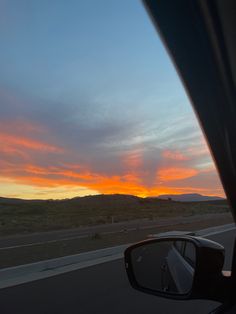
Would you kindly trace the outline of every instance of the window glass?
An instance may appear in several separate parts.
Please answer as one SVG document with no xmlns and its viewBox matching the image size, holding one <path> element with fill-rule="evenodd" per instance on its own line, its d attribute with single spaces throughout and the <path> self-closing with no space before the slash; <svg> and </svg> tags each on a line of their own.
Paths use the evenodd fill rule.
<svg viewBox="0 0 236 314">
<path fill-rule="evenodd" d="M 184 242 L 182 241 L 175 241 L 174 244 L 175 247 L 180 254 L 183 255 Z"/>
<path fill-rule="evenodd" d="M 128 0 L 0 0 L 0 241 L 0 295 L 1 313 L 126 313 L 157 313 L 164 303 L 168 306 L 161 313 L 192 313 L 191 306 L 162 301 L 158 298 L 151 299 L 131 289 L 125 274 L 123 257 L 124 249 L 131 243 L 157 237 L 160 233 L 180 231 L 184 234 L 190 231 L 204 235 L 212 233 L 205 228 L 231 223 L 232 219 L 218 175 L 188 98 L 172 63 L 141 1 Z M 184 256 L 190 263 L 194 263 L 194 252 L 187 245 Z M 163 284 L 166 292 L 174 283 L 168 276 L 168 282 Z M 183 254 L 182 244 L 177 241 L 174 246 Z M 211 239 L 224 242 L 224 238 L 210 235 Z M 183 260 L 174 248 L 172 254 Z M 179 270 L 175 274 L 183 278 Z"/>
<path fill-rule="evenodd" d="M 10 0 L 0 2 L 0 105 L 0 237 L 1 255 L 0 264 L 2 268 L 117 246 L 145 239 L 170 230 L 195 231 L 215 225 L 230 223 L 232 219 L 219 178 L 187 96 L 171 61 L 141 2 L 136 0 L 124 1 L 111 0 L 65 1 Z"/>
<path fill-rule="evenodd" d="M 193 267 L 195 267 L 196 263 L 196 247 L 190 242 L 186 242 L 185 246 L 184 255 L 185 260 Z"/>
</svg>

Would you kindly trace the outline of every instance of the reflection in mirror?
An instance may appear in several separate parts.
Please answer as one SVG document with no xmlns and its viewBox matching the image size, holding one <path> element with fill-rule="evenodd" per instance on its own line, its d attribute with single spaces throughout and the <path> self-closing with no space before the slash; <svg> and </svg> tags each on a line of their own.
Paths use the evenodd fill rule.
<svg viewBox="0 0 236 314">
<path fill-rule="evenodd" d="M 141 287 L 161 292 L 177 294 L 186 294 L 190 292 L 192 287 L 196 262 L 196 247 L 191 241 L 176 240 L 178 241 L 164 241 L 149 243 L 145 243 L 142 245 L 133 249 L 131 253 L 131 261 L 134 275 L 137 282 Z"/>
</svg>

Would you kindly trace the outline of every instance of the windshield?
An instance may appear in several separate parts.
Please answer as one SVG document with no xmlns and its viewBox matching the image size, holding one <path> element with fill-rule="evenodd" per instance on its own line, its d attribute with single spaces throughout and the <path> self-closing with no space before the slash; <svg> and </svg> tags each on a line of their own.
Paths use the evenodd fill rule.
<svg viewBox="0 0 236 314">
<path fill-rule="evenodd" d="M 18 312 L 31 313 L 64 313 L 69 303 L 75 313 L 109 313 L 111 305 L 118 304 L 112 313 L 125 313 L 121 307 L 129 306 L 131 312 L 142 313 L 148 303 L 145 297 L 131 290 L 126 279 L 121 259 L 125 247 L 130 243 L 152 237 L 162 232 L 170 231 L 193 232 L 212 227 L 231 223 L 232 219 L 219 178 L 187 96 L 167 53 L 150 20 L 141 2 L 104 0 L 96 1 L 10 1 L 0 1 L 0 39 L 1 43 L 0 58 L 0 228 L 1 274 L 0 301 L 4 299 L 4 313 L 13 313 L 18 306 Z M 185 248 L 185 257 L 191 262 L 191 252 Z M 161 302 L 158 298 L 154 298 L 153 311 Z M 12 301 L 12 293 L 22 302 Z M 33 302 L 27 302 L 25 298 L 31 298 Z M 92 294 L 94 302 L 88 301 Z M 39 309 L 33 310 L 32 303 Z"/>
</svg>

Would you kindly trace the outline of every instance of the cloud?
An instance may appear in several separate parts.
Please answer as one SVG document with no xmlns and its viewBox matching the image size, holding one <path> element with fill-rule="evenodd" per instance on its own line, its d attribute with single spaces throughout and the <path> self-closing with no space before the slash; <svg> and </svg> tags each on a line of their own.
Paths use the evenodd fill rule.
<svg viewBox="0 0 236 314">
<path fill-rule="evenodd" d="M 164 150 L 162 153 L 163 158 L 174 160 L 181 161 L 185 161 L 189 159 L 189 158 L 179 151 L 168 150 Z"/>
<path fill-rule="evenodd" d="M 112 105 L 99 103 L 91 96 L 86 98 L 83 94 L 76 105 L 46 101 L 31 98 L 11 90 L 2 90 L 0 92 L 0 98 L 4 105 L 0 110 L 0 141 L 5 144 L 0 146 L 0 161 L 1 177 L 8 179 L 18 185 L 26 185 L 37 188 L 37 193 L 53 189 L 78 189 L 78 193 L 123 193 L 145 196 L 154 196 L 165 193 L 182 193 L 194 191 L 204 191 L 212 195 L 212 189 L 216 186 L 219 195 L 223 193 L 218 187 L 218 181 L 211 180 L 211 188 L 205 184 L 203 172 L 211 162 L 208 151 L 198 130 L 189 123 L 184 124 L 184 119 L 171 116 L 169 125 L 164 121 L 159 122 L 151 116 L 145 116 L 133 110 L 119 112 L 119 108 Z"/>
<path fill-rule="evenodd" d="M 223 195 L 219 182 L 216 189 L 217 178 L 213 169 L 203 172 L 196 173 L 196 171 L 189 169 L 165 169 L 159 172 L 159 179 L 151 186 L 145 185 L 142 178 L 139 174 L 129 173 L 122 175 L 109 176 L 102 174 L 92 172 L 86 167 L 82 165 L 73 165 L 68 164 L 60 167 L 41 167 L 31 164 L 18 165 L 7 163 L 0 163 L 0 167 L 4 169 L 2 173 L 3 177 L 10 179 L 15 183 L 37 187 L 40 187 L 43 191 L 49 188 L 57 188 L 62 187 L 64 192 L 64 197 L 67 197 L 66 186 L 68 191 L 72 188 L 75 190 L 77 188 L 78 193 L 85 193 L 89 191 L 95 193 L 119 193 L 132 194 L 142 196 L 156 196 L 165 193 L 188 193 L 193 191 L 205 194 L 214 195 Z"/>
<path fill-rule="evenodd" d="M 199 173 L 198 172 L 196 169 L 186 168 L 166 168 L 158 170 L 157 176 L 160 181 L 164 182 L 171 181 L 180 180 L 195 176 Z"/>
<path fill-rule="evenodd" d="M 6 149 L 12 150 L 10 149 L 12 148 L 19 147 L 27 149 L 40 151 L 43 152 L 57 152 L 55 153 L 63 152 L 63 149 L 53 145 L 43 142 L 20 136 L 7 134 L 5 133 L 0 133 L 0 141 L 5 144 Z"/>
</svg>

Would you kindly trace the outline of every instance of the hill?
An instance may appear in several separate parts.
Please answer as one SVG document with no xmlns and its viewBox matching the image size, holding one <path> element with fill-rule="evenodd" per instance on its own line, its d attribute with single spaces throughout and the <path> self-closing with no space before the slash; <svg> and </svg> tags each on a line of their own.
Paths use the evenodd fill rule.
<svg viewBox="0 0 236 314">
<path fill-rule="evenodd" d="M 69 228 L 75 228 L 81 226 L 85 226 L 140 219 L 146 219 L 155 220 L 159 217 L 167 217 L 182 216 L 209 213 L 217 213 L 229 211 L 226 201 L 219 200 L 204 202 L 177 202 L 172 200 L 155 198 L 142 198 L 131 195 L 125 195 L 115 194 L 113 195 L 98 195 L 81 197 L 77 197 L 72 199 L 56 200 L 27 200 L 0 198 L 0 235 L 27 232 L 36 232 Z"/>
</svg>

